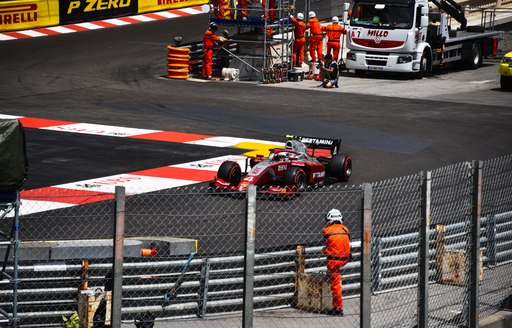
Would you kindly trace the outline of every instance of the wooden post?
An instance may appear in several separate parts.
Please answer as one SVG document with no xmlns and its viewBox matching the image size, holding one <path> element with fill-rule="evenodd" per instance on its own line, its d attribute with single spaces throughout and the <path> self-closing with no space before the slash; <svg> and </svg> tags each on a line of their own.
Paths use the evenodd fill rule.
<svg viewBox="0 0 512 328">
<path fill-rule="evenodd" d="M 298 293 L 299 289 L 300 276 L 304 274 L 305 270 L 305 261 L 304 257 L 305 251 L 305 247 L 301 245 L 297 245 L 296 248 L 295 269 L 295 300 L 297 300 Z"/>
<path fill-rule="evenodd" d="M 89 260 L 82 260 L 82 266 L 81 285 L 81 290 L 86 290 L 90 287 L 88 287 L 89 271 Z"/>
<path fill-rule="evenodd" d="M 435 262 L 436 276 L 436 281 L 441 282 L 443 274 L 442 272 L 443 268 L 443 259 L 445 255 L 446 241 L 446 229 L 445 225 L 439 225 L 439 224 L 435 226 L 436 232 Z"/>
</svg>

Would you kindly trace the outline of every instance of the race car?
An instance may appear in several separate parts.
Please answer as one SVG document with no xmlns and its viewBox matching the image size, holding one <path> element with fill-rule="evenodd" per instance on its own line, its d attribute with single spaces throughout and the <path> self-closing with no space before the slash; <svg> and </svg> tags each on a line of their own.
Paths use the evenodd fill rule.
<svg viewBox="0 0 512 328">
<path fill-rule="evenodd" d="M 498 68 L 500 75 L 500 85 L 502 90 L 507 91 L 512 91 L 512 51 L 507 53 L 503 56 L 503 57 L 500 63 L 499 70 Z"/>
<path fill-rule="evenodd" d="M 218 169 L 217 176 L 210 183 L 211 187 L 232 191 L 244 192 L 249 185 L 257 185 L 259 192 L 285 196 L 324 186 L 329 178 L 338 181 L 348 181 L 352 173 L 352 160 L 350 156 L 339 152 L 341 145 L 341 139 L 331 139 L 288 135 L 284 148 L 272 148 L 268 157 L 261 155 L 247 158 L 244 173 L 238 163 L 231 161 L 224 161 Z M 315 152 L 319 153 L 324 156 L 315 156 Z"/>
</svg>

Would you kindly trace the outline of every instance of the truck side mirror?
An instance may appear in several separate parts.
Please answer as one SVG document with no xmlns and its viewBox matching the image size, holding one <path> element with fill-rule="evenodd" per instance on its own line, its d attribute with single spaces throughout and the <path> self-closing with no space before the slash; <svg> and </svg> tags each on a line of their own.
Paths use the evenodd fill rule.
<svg viewBox="0 0 512 328">
<path fill-rule="evenodd" d="M 421 8 L 421 15 L 428 15 L 429 13 L 428 7 L 424 6 L 422 7 Z"/>
<path fill-rule="evenodd" d="M 429 21 L 429 20 L 428 16 L 421 16 L 420 27 L 428 27 Z"/>
</svg>

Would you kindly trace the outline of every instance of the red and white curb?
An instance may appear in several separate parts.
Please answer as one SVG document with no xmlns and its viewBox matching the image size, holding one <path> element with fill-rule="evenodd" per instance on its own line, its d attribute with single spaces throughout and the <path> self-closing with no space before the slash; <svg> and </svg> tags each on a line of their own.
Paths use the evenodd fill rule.
<svg viewBox="0 0 512 328">
<path fill-rule="evenodd" d="M 152 21 L 182 17 L 199 14 L 202 14 L 201 6 L 193 6 L 195 7 L 184 8 L 136 15 L 96 21 L 81 23 L 58 26 L 7 32 L 0 33 L 0 41 L 6 41 L 27 38 L 40 37 L 61 34 L 65 34 L 83 31 L 114 27 Z"/>
<path fill-rule="evenodd" d="M 246 156 L 236 155 L 228 155 L 208 159 L 109 176 L 35 189 L 21 192 L 22 205 L 20 209 L 20 215 L 30 214 L 113 199 L 116 186 L 124 186 L 127 196 L 174 188 L 208 181 L 214 178 L 220 165 L 227 160 L 238 162 L 244 168 Z M 0 114 L 0 119 L 18 119 L 25 128 L 31 128 L 73 133 L 99 135 L 112 137 L 129 138 L 167 142 L 193 144 L 215 147 L 228 147 L 252 150 L 257 149 L 265 149 L 282 146 L 281 143 L 261 140 L 230 137 L 215 136 L 156 130 L 131 128 L 97 124 L 81 123 Z"/>
</svg>

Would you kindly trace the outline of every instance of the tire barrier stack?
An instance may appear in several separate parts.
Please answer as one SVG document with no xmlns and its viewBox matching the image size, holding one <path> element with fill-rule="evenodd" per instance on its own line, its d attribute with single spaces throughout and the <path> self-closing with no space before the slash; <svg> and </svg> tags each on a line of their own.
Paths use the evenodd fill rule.
<svg viewBox="0 0 512 328">
<path fill-rule="evenodd" d="M 181 48 L 169 45 L 167 48 L 168 49 L 167 60 L 167 77 L 171 79 L 189 79 L 190 54 L 190 49 L 185 47 Z"/>
</svg>

